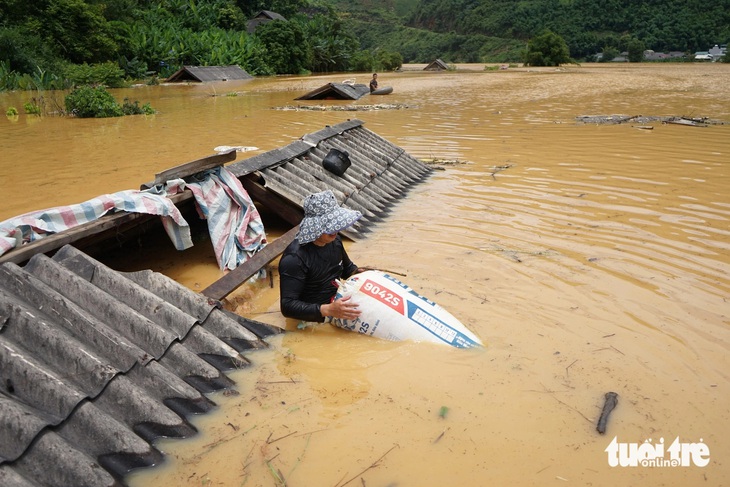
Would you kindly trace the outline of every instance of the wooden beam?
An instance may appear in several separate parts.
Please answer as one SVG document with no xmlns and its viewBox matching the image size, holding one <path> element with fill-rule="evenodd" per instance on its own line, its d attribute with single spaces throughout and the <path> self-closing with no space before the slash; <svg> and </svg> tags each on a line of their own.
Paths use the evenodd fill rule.
<svg viewBox="0 0 730 487">
<path fill-rule="evenodd" d="M 213 299 L 220 300 L 227 296 L 254 275 L 262 268 L 281 254 L 294 239 L 298 231 L 298 225 L 287 232 L 265 247 L 248 260 L 216 281 L 212 284 L 203 290 L 201 294 Z"/>
<path fill-rule="evenodd" d="M 145 189 L 159 184 L 163 184 L 168 181 L 174 179 L 183 178 L 224 164 L 236 160 L 236 149 L 231 150 L 203 158 L 170 168 L 156 174 L 153 182 L 144 184 L 141 189 Z"/>
</svg>

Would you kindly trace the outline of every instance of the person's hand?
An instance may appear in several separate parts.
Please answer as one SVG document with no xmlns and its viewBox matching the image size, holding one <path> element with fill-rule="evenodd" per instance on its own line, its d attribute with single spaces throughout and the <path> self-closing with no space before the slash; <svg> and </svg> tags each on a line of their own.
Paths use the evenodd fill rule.
<svg viewBox="0 0 730 487">
<path fill-rule="evenodd" d="M 336 300 L 331 303 L 320 305 L 320 312 L 323 317 L 331 316 L 331 317 L 349 320 L 355 319 L 360 316 L 359 306 L 351 301 L 351 296 L 347 296 Z"/>
</svg>

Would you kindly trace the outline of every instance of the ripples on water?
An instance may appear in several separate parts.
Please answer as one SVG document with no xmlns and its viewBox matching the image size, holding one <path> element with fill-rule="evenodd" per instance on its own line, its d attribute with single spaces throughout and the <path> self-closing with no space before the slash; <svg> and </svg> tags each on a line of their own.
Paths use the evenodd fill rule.
<svg viewBox="0 0 730 487">
<path fill-rule="evenodd" d="M 730 125 L 701 128 L 654 124 L 651 131 L 630 125 L 578 125 L 574 117 L 589 114 L 695 115 L 730 121 L 728 66 L 605 66 L 539 71 L 382 74 L 382 83 L 394 85 L 394 94 L 377 102 L 408 104 L 410 109 L 352 112 L 271 111 L 272 107 L 293 104 L 295 96 L 342 77 L 281 78 L 240 85 L 238 97 L 211 97 L 210 87 L 146 88 L 144 92 L 161 111 L 156 117 L 117 121 L 40 120 L 35 127 L 12 126 L 12 138 L 0 133 L 0 147 L 15 160 L 27 160 L 28 173 L 6 159 L 0 166 L 3 206 L 30 211 L 41 201 L 76 202 L 79 172 L 97 188 L 129 189 L 171 165 L 207 155 L 217 145 L 253 145 L 268 151 L 308 133 L 353 117 L 417 157 L 455 160 L 404 197 L 370 239 L 347 244 L 357 263 L 403 272 L 408 285 L 444 306 L 484 339 L 487 349 L 467 352 L 422 345 L 384 343 L 327 328 L 290 333 L 274 340 L 274 349 L 250 355 L 255 367 L 238 374 L 240 398 L 215 397 L 222 410 L 198 420 L 202 436 L 183 442 L 164 442 L 160 447 L 173 453 L 168 467 L 134 476 L 134 485 L 217 482 L 224 485 L 272 485 L 277 469 L 294 485 L 337 485 L 364 470 L 366 485 L 562 485 L 565 479 L 580 485 L 721 485 L 730 475 L 730 426 L 728 296 L 730 292 Z M 679 469 L 609 468 L 604 450 L 613 436 L 632 443 L 659 437 L 705 442 L 711 450 L 711 465 Z M 276 289 L 262 288 L 247 309 L 261 320 L 286 327 L 278 311 Z M 613 389 L 620 397 L 605 438 L 594 432 L 604 393 Z M 188 285 L 197 278 L 187 262 L 184 274 L 169 265 L 164 270 Z M 76 127 L 72 132 L 36 128 L 41 125 Z M 7 196 L 8 183 L 25 189 Z M 34 195 L 24 207 L 23 192 Z M 387 452 L 377 468 L 367 468 Z"/>
</svg>

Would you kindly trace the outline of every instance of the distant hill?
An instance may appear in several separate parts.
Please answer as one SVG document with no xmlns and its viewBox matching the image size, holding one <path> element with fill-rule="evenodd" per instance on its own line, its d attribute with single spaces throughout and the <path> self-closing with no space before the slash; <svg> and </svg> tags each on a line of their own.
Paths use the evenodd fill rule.
<svg viewBox="0 0 730 487">
<path fill-rule="evenodd" d="M 520 52 L 528 40 L 546 29 L 552 30 L 566 40 L 573 58 L 580 59 L 612 47 L 622 52 L 630 39 L 639 39 L 646 48 L 659 52 L 679 51 L 690 52 L 706 50 L 716 44 L 726 44 L 730 36 L 730 0 L 707 1 L 702 0 L 332 0 L 337 9 L 352 21 L 354 29 L 364 48 L 380 47 L 401 52 L 405 62 L 429 62 L 438 56 L 448 62 L 493 62 L 518 61 Z"/>
</svg>

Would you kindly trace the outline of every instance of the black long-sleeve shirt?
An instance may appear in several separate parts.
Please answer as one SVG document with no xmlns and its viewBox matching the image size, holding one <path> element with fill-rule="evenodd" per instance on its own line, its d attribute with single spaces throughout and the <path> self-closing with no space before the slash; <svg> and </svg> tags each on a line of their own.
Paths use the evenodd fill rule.
<svg viewBox="0 0 730 487">
<path fill-rule="evenodd" d="M 294 318 L 304 321 L 314 321 L 321 322 L 325 320 L 320 312 L 319 307 L 330 302 L 337 292 L 336 279 L 346 279 L 357 271 L 357 267 L 350 259 L 338 234 L 336 239 L 323 247 L 310 243 L 301 245 L 295 240 L 287 247 L 279 262 L 279 281 L 281 314 L 289 318 Z"/>
<path fill-rule="evenodd" d="M 357 266 L 350 260 L 338 235 L 334 241 L 324 246 L 318 246 L 313 243 L 300 245 L 296 239 L 286 248 L 279 263 L 280 285 L 280 305 L 282 314 L 287 317 L 314 322 L 323 322 L 324 318 L 320 312 L 320 305 L 329 303 L 335 295 L 337 290 L 335 279 L 345 279 L 356 272 Z"/>
</svg>

